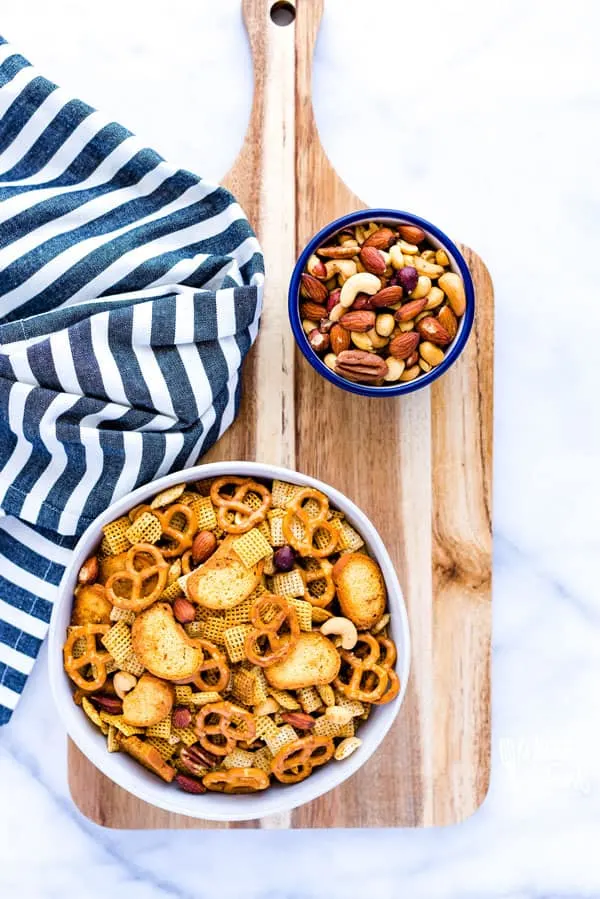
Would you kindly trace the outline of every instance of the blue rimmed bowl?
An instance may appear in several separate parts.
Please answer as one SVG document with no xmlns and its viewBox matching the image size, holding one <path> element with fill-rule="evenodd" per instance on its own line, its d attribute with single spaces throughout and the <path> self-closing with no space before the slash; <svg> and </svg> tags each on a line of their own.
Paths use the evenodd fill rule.
<svg viewBox="0 0 600 899">
<path fill-rule="evenodd" d="M 381 208 L 356 211 L 337 219 L 318 232 L 309 242 L 301 254 L 292 273 L 288 298 L 289 318 L 297 345 L 311 366 L 327 380 L 346 391 L 365 396 L 394 396 L 406 394 L 428 386 L 452 366 L 464 349 L 473 325 L 475 305 L 475 294 L 472 278 L 465 259 L 456 246 L 439 228 L 418 216 L 403 211 Z M 335 235 L 359 224 L 365 224 L 371 221 L 396 227 L 401 224 L 416 225 L 423 229 L 432 248 L 445 250 L 450 260 L 451 270 L 458 274 L 464 282 L 466 301 L 465 313 L 460 320 L 456 336 L 445 350 L 445 358 L 439 365 L 412 381 L 391 383 L 380 386 L 361 384 L 349 381 L 328 368 L 311 346 L 303 329 L 300 314 L 300 288 L 301 276 L 309 259 L 319 248 L 328 244 Z"/>
</svg>

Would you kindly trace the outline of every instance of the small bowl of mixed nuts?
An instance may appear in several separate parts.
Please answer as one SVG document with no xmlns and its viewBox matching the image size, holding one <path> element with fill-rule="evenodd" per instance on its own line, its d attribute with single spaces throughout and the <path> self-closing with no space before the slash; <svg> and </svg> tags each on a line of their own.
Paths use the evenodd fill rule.
<svg viewBox="0 0 600 899">
<path fill-rule="evenodd" d="M 292 276 L 289 293 L 289 317 L 298 346 L 311 365 L 328 380 L 347 391 L 368 396 L 402 395 L 428 385 L 452 365 L 466 344 L 474 319 L 474 287 L 466 261 L 454 243 L 434 225 L 412 214 L 386 209 L 361 210 L 336 220 L 313 237 L 299 257 Z"/>
</svg>

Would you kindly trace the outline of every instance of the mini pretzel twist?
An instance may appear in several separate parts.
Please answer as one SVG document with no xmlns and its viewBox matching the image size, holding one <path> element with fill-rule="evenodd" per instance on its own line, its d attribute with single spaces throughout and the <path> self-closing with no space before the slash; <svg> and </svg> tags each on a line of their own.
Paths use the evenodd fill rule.
<svg viewBox="0 0 600 899">
<path fill-rule="evenodd" d="M 300 634 L 300 628 L 296 611 L 292 608 L 284 597 L 266 593 L 252 605 L 250 612 L 250 619 L 254 629 L 247 634 L 245 641 L 245 653 L 248 660 L 254 664 L 262 667 L 266 667 L 284 659 L 289 655 Z M 279 633 L 286 625 L 288 629 L 286 633 Z M 265 641 L 268 645 L 268 652 L 264 647 Z"/>
<path fill-rule="evenodd" d="M 319 567 L 315 569 L 306 569 L 301 571 L 301 575 L 307 588 L 307 591 L 304 598 L 310 602 L 313 606 L 324 608 L 331 603 L 335 595 L 335 586 L 332 575 L 333 565 L 326 559 L 319 559 L 318 562 Z M 321 581 L 325 582 L 325 590 L 319 595 L 314 595 L 310 591 L 309 584 Z"/>
<path fill-rule="evenodd" d="M 128 551 L 125 562 L 125 569 L 114 573 L 108 579 L 105 586 L 107 595 L 112 604 L 118 608 L 138 613 L 151 606 L 162 593 L 166 585 L 169 566 L 158 549 L 150 544 L 137 544 Z M 155 579 L 155 583 L 148 593 L 144 593 L 144 585 Z M 126 587 L 124 592 L 116 592 L 119 585 Z M 148 556 L 152 561 L 148 565 Z"/>
<path fill-rule="evenodd" d="M 331 737 L 309 735 L 286 745 L 279 750 L 272 762 L 272 772 L 280 782 L 286 784 L 297 783 L 310 775 L 315 767 L 322 765 L 331 759 L 334 751 L 334 745 Z"/>
<path fill-rule="evenodd" d="M 250 793 L 266 789 L 269 785 L 270 779 L 266 772 L 261 769 L 251 767 L 247 768 L 235 767 L 225 771 L 211 771 L 204 775 L 203 784 L 208 790 L 226 793 Z"/>
<path fill-rule="evenodd" d="M 190 506 L 180 503 L 170 505 L 163 511 L 155 509 L 151 512 L 160 521 L 163 537 L 167 537 L 170 542 L 168 546 L 162 548 L 162 553 L 165 558 L 172 558 L 180 555 L 191 548 L 194 536 L 197 530 L 197 518 L 195 512 Z M 173 519 L 178 516 L 184 517 L 184 526 L 180 528 L 173 524 Z"/>
<path fill-rule="evenodd" d="M 400 688 L 400 681 L 396 672 L 393 668 L 397 658 L 397 652 L 395 644 L 390 638 L 377 636 L 377 640 L 384 657 L 379 659 L 379 664 L 387 671 L 389 679 L 389 684 L 387 689 L 379 700 L 375 700 L 374 704 L 385 704 L 395 699 L 399 692 Z"/>
<path fill-rule="evenodd" d="M 212 503 L 217 507 L 217 520 L 220 527 L 226 532 L 232 534 L 243 534 L 264 521 L 271 504 L 271 494 L 265 486 L 251 479 L 232 476 L 225 476 L 214 481 L 211 487 L 210 495 Z M 243 499 L 250 493 L 256 493 L 261 497 L 262 503 L 260 507 L 254 510 L 244 504 Z M 222 493 L 223 488 L 235 487 L 233 494 Z M 234 521 L 230 520 L 229 513 L 234 513 Z"/>
<path fill-rule="evenodd" d="M 314 558 L 324 558 L 335 551 L 338 541 L 338 534 L 331 522 L 327 518 L 329 504 L 326 498 L 316 489 L 306 487 L 300 490 L 288 504 L 283 521 L 283 531 L 285 539 L 301 556 L 310 556 Z M 329 541 L 326 546 L 320 548 L 314 545 L 315 534 L 320 530 L 328 533 Z M 309 499 L 315 500 L 319 508 L 316 515 L 310 515 L 303 505 Z M 304 527 L 304 535 L 300 538 L 294 533 L 293 526 L 294 517 L 298 519 Z"/>
<path fill-rule="evenodd" d="M 92 692 L 102 688 L 107 678 L 106 665 L 111 658 L 111 654 L 105 650 L 98 650 L 95 637 L 105 635 L 111 627 L 107 624 L 86 624 L 72 627 L 64 646 L 64 666 L 68 675 L 81 690 L 88 692 Z M 81 639 L 85 638 L 85 650 L 77 658 L 73 658 L 73 649 L 75 642 Z M 93 680 L 87 680 L 80 671 L 89 665 L 92 666 Z"/>
<path fill-rule="evenodd" d="M 200 692 L 223 692 L 229 684 L 230 676 L 230 670 L 225 656 L 213 642 L 200 638 L 196 638 L 190 641 L 196 647 L 202 649 L 204 658 L 198 669 L 189 677 L 174 681 L 177 685 L 195 685 Z"/>
<path fill-rule="evenodd" d="M 360 633 L 356 646 L 351 650 L 342 650 L 340 654 L 342 659 L 346 664 L 347 671 L 342 670 L 334 683 L 335 687 L 349 699 L 371 703 L 375 703 L 381 700 L 389 689 L 391 668 L 379 664 L 381 649 L 380 645 L 375 637 L 367 633 Z M 362 654 L 365 646 L 368 650 L 367 654 Z"/>
<path fill-rule="evenodd" d="M 227 701 L 216 702 L 203 706 L 196 718 L 194 729 L 199 738 L 199 742 L 205 750 L 218 756 L 225 756 L 232 752 L 240 740 L 251 742 L 255 738 L 256 730 L 254 718 L 250 712 Z"/>
</svg>

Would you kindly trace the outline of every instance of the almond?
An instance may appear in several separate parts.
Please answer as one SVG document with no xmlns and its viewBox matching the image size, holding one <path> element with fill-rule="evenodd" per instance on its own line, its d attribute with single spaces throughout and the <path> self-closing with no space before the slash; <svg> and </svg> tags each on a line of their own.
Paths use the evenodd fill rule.
<svg viewBox="0 0 600 899">
<path fill-rule="evenodd" d="M 371 297 L 371 301 L 374 307 L 377 308 L 388 307 L 400 301 L 404 294 L 404 289 L 400 286 L 393 285 L 384 288 Z"/>
<path fill-rule="evenodd" d="M 182 624 L 191 623 L 195 618 L 195 607 L 190 601 L 182 597 L 177 597 L 173 603 L 173 613 L 176 620 Z"/>
<path fill-rule="evenodd" d="M 390 228 L 385 227 L 377 230 L 368 238 L 364 242 L 363 247 L 374 247 L 380 250 L 387 250 L 396 239 L 396 236 Z"/>
<path fill-rule="evenodd" d="M 416 326 L 420 335 L 426 340 L 437 345 L 443 346 L 451 343 L 452 337 L 440 321 L 432 316 L 427 316 L 419 321 Z"/>
<path fill-rule="evenodd" d="M 363 246 L 360 252 L 360 260 L 365 270 L 375 275 L 380 276 L 384 274 L 386 270 L 386 262 L 380 251 L 376 247 L 370 246 Z"/>
<path fill-rule="evenodd" d="M 301 294 L 308 299 L 318 303 L 324 303 L 328 300 L 329 293 L 325 284 L 320 281 L 316 278 L 304 272 L 301 276 Z"/>
<path fill-rule="evenodd" d="M 440 323 L 446 330 L 452 339 L 455 337 L 458 329 L 458 321 L 452 309 L 448 306 L 442 306 L 438 313 L 438 320 Z"/>
<path fill-rule="evenodd" d="M 424 309 L 427 303 L 427 296 L 420 299 L 409 301 L 396 311 L 395 316 L 396 321 L 403 322 L 411 321 L 414 318 Z"/>
<path fill-rule="evenodd" d="M 419 358 L 419 353 L 415 350 L 406 360 L 406 368 L 410 368 L 418 364 Z"/>
<path fill-rule="evenodd" d="M 78 575 L 78 584 L 87 585 L 93 584 L 97 580 L 99 568 L 98 560 L 96 556 L 90 556 L 83 564 Z"/>
<path fill-rule="evenodd" d="M 389 351 L 391 355 L 398 359 L 406 360 L 413 354 L 417 347 L 420 339 L 419 334 L 413 331 L 409 331 L 398 335 L 392 339 L 389 345 Z"/>
<path fill-rule="evenodd" d="M 418 226 L 407 224 L 403 224 L 398 227 L 398 232 L 401 238 L 408 243 L 415 244 L 419 244 L 426 238 L 426 234 L 424 230 Z"/>
<path fill-rule="evenodd" d="M 307 301 L 300 304 L 300 315 L 302 320 L 318 321 L 327 316 L 327 309 L 325 305 L 321 305 L 311 301 Z"/>
<path fill-rule="evenodd" d="M 351 341 L 350 334 L 346 329 L 339 324 L 334 324 L 330 332 L 330 346 L 333 353 L 337 356 L 342 352 L 349 349 Z"/>
<path fill-rule="evenodd" d="M 323 247 L 317 250 L 317 255 L 333 259 L 350 259 L 357 255 L 358 247 L 329 246 L 327 247 Z"/>
<path fill-rule="evenodd" d="M 374 312 L 363 310 L 351 311 L 341 316 L 339 324 L 349 331 L 358 332 L 366 332 L 370 330 L 374 327 L 376 318 Z"/>
<path fill-rule="evenodd" d="M 192 558 L 194 565 L 199 565 L 206 561 L 213 553 L 217 547 L 217 540 L 215 536 L 211 531 L 203 530 L 198 533 L 194 539 L 192 546 Z"/>
<path fill-rule="evenodd" d="M 336 360 L 335 371 L 348 380 L 360 383 L 376 383 L 382 380 L 387 372 L 387 366 L 384 359 L 372 353 L 361 350 L 350 350 L 340 353 Z"/>
</svg>

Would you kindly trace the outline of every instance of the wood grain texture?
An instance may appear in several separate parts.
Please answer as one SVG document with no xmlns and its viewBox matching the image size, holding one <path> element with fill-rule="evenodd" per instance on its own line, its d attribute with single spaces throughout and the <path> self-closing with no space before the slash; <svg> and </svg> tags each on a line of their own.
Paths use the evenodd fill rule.
<svg viewBox="0 0 600 899">
<path fill-rule="evenodd" d="M 491 515 L 493 360 L 493 293 L 489 274 L 477 254 L 463 248 L 476 284 L 477 309 L 473 333 L 459 362 L 430 388 L 401 399 L 364 398 L 342 392 L 318 376 L 294 348 L 286 313 L 287 285 L 295 257 L 315 231 L 337 216 L 365 206 L 336 175 L 319 142 L 311 100 L 312 55 L 323 7 L 322 0 L 296 0 L 296 22 L 285 29 L 270 22 L 271 0 L 243 0 L 243 9 L 254 59 L 255 95 L 248 131 L 241 153 L 225 182 L 245 209 L 260 238 L 267 261 L 265 309 L 258 341 L 244 366 L 244 401 L 237 421 L 211 451 L 205 461 L 239 458 L 281 463 L 321 478 L 349 495 L 373 520 L 395 561 L 407 603 L 413 644 L 411 681 L 399 718 L 377 753 L 349 781 L 326 796 L 287 815 L 230 827 L 422 826 L 455 823 L 473 814 L 485 796 L 489 781 L 490 747 Z M 223 827 L 159 811 L 133 798 L 105 778 L 71 745 L 68 753 L 71 795 L 86 816 L 107 826 L 132 828 Z"/>
</svg>

